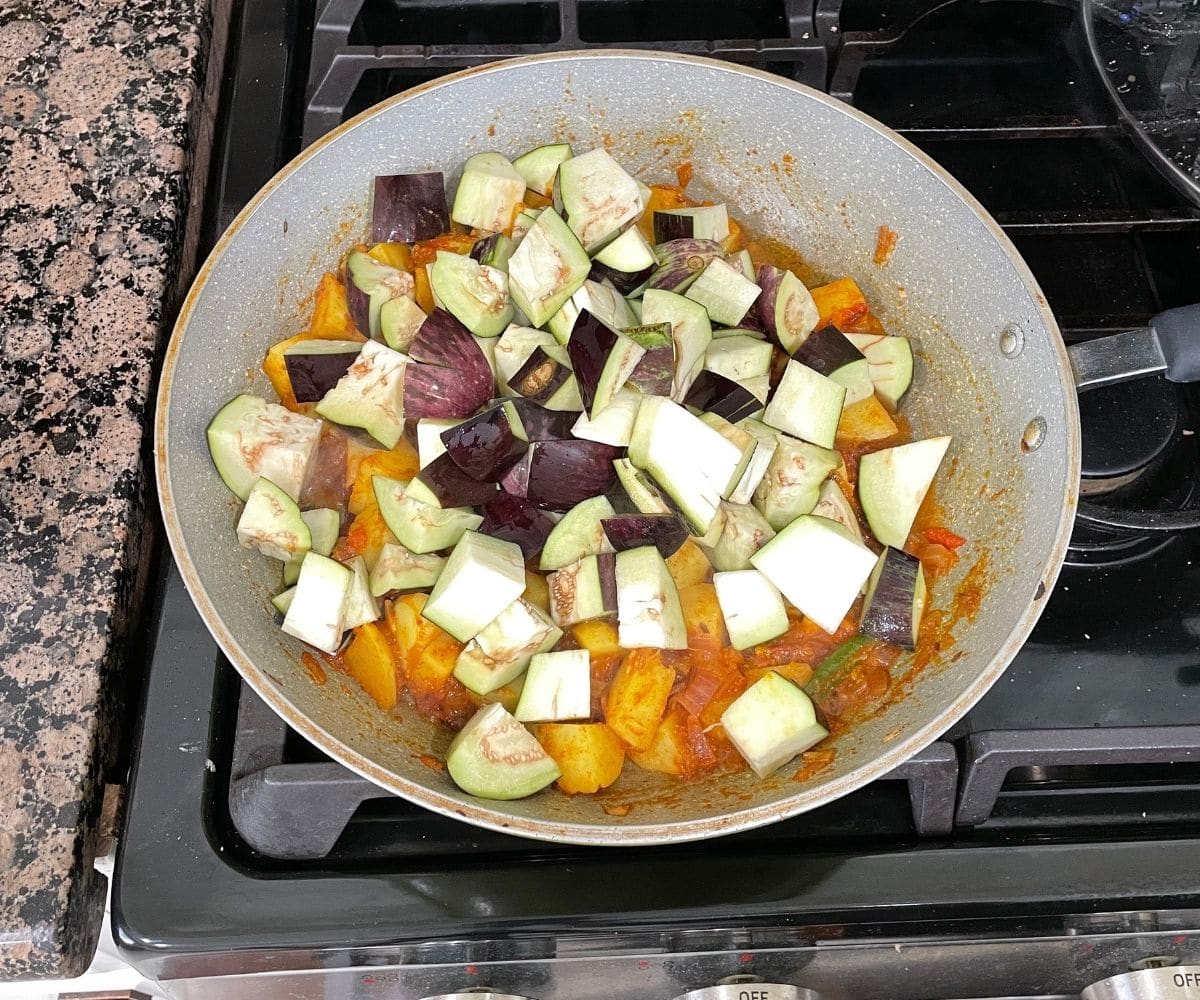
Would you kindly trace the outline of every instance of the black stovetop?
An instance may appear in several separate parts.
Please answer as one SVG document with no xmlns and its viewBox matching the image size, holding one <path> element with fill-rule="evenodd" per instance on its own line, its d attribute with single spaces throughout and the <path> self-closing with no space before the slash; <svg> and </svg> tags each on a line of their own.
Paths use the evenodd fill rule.
<svg viewBox="0 0 1200 1000">
<path fill-rule="evenodd" d="M 895 781 L 882 781 L 805 816 L 737 837 L 660 849 L 589 849 L 530 843 L 468 827 L 371 791 L 261 711 L 212 642 L 167 555 L 156 585 L 144 702 L 114 888 L 112 925 L 126 956 L 153 976 L 204 968 L 203 954 L 260 949 L 258 968 L 289 961 L 279 953 L 465 938 L 510 940 L 565 930 L 704 927 L 735 914 L 740 927 L 855 925 L 866 935 L 920 920 L 982 934 L 1027 930 L 1080 913 L 1183 908 L 1200 900 L 1200 533 L 1146 535 L 1082 531 L 1038 627 L 1003 678 L 966 720 Z M 246 0 L 239 10 L 208 207 L 210 239 L 283 161 L 338 120 L 411 83 L 506 54 L 554 47 L 561 26 L 569 46 L 637 41 L 749 62 L 827 88 L 908 135 L 958 176 L 1004 225 L 1035 272 L 1069 341 L 1124 330 L 1200 294 L 1200 212 L 1157 175 L 1123 134 L 1092 67 L 1072 8 L 1033 2 L 845 4 L 754 0 L 700 5 L 688 21 L 698 33 L 760 36 L 764 43 L 655 41 L 682 18 L 683 0 L 562 0 L 558 3 L 492 3 L 501 35 L 480 38 L 473 4 L 434 0 L 329 3 L 315 31 L 306 8 Z M 1194 472 L 1199 392 L 1145 386 L 1178 406 L 1171 476 Z"/>
</svg>

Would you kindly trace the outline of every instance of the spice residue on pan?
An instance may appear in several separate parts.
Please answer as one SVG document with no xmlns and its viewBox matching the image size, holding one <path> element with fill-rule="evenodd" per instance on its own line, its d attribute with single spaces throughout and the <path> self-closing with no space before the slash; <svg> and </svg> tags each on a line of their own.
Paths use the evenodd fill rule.
<svg viewBox="0 0 1200 1000">
<path fill-rule="evenodd" d="M 801 766 L 795 773 L 792 780 L 799 782 L 808 781 L 834 764 L 837 752 L 836 748 L 827 748 L 823 749 L 806 751 L 801 756 Z"/>
<path fill-rule="evenodd" d="M 878 227 L 873 258 L 874 264 L 879 267 L 887 266 L 896 247 L 900 235 L 885 224 Z"/>
<path fill-rule="evenodd" d="M 446 766 L 444 762 L 433 755 L 422 753 L 414 756 L 419 763 L 433 771 L 442 772 L 446 772 Z"/>
<path fill-rule="evenodd" d="M 325 670 L 315 656 L 306 650 L 301 653 L 301 664 L 312 681 L 318 685 L 324 685 L 327 681 L 327 675 Z"/>
</svg>

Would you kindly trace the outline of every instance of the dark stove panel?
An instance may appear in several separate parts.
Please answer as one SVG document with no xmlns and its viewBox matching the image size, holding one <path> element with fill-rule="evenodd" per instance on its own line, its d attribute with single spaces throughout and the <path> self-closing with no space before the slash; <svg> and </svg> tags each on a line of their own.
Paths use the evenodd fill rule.
<svg viewBox="0 0 1200 1000">
<path fill-rule="evenodd" d="M 377 790 L 334 764 L 263 710 L 216 651 L 168 559 L 155 596 L 157 620 L 141 735 L 114 893 L 114 932 L 138 967 L 179 980 L 229 970 L 340 968 L 354 979 L 345 995 L 368 996 L 394 979 L 349 967 L 444 961 L 436 977 L 412 979 L 413 989 L 477 984 L 490 963 L 558 957 L 638 936 L 622 969 L 689 989 L 742 968 L 796 975 L 830 961 L 828 943 L 952 935 L 955 940 L 1026 938 L 1056 957 L 1020 982 L 1025 995 L 1059 986 L 1068 993 L 1147 954 L 1141 933 L 1194 926 L 1166 912 L 1200 902 L 1200 714 L 1200 533 L 1140 533 L 1083 524 L 1040 624 L 1004 677 L 959 726 L 898 774 L 801 818 L 710 843 L 616 852 L 533 844 L 449 821 Z M 1030 2 L 710 0 L 325 0 L 316 7 L 243 2 L 210 201 L 210 241 L 283 161 L 351 115 L 405 88 L 494 58 L 604 43 L 716 55 L 827 89 L 894 126 L 944 164 L 996 215 L 1035 272 L 1069 342 L 1141 326 L 1157 311 L 1200 297 L 1200 212 L 1144 162 L 1094 78 L 1074 5 Z M 1150 455 L 1146 476 L 1092 494 L 1119 509 L 1186 503 L 1196 466 L 1197 392 L 1149 385 L 1122 387 L 1109 436 L 1170 395 L 1174 400 L 1128 448 L 1093 451 L 1098 480 L 1132 469 L 1130 454 Z M 1114 936 L 1111 964 L 1058 943 L 1083 932 Z M 506 984 L 553 996 L 547 965 L 525 964 Z M 700 951 L 709 940 L 718 956 L 688 980 L 674 951 Z M 1137 914 L 1134 924 L 1068 916 L 1097 909 Z M 781 965 L 754 954 L 764 947 L 783 948 Z M 255 991 L 222 995 L 275 997 L 256 981 Z"/>
</svg>

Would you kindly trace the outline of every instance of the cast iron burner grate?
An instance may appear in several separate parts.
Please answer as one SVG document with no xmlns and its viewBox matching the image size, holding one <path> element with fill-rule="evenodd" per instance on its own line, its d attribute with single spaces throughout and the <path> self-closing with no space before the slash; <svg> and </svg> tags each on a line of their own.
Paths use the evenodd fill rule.
<svg viewBox="0 0 1200 1000">
<path fill-rule="evenodd" d="M 713 57 L 757 66 L 824 90 L 827 65 L 827 45 L 818 38 L 811 4 L 796 0 L 553 0 L 548 2 L 509 0 L 329 0 L 318 11 L 314 29 L 302 138 L 305 147 L 348 117 L 388 95 L 445 74 L 500 59 L 564 50 L 610 46 L 651 49 Z"/>
<path fill-rule="evenodd" d="M 289 731 L 285 723 L 246 686 L 242 684 L 233 744 L 228 802 L 231 820 L 246 843 L 263 856 L 296 861 L 326 858 L 363 804 L 374 799 L 391 799 L 391 794 L 333 761 L 288 762 Z M 953 825 L 958 781 L 958 758 L 952 745 L 938 741 L 881 780 L 906 780 L 911 803 L 913 827 L 920 836 L 948 835 Z M 414 807 L 404 810 L 410 836 L 418 841 L 438 835 L 440 851 L 446 852 L 445 827 L 449 822 L 474 850 L 509 854 L 530 850 L 530 841 L 446 821 Z"/>
<path fill-rule="evenodd" d="M 1160 310 L 1193 301 L 1200 264 L 1200 212 L 1160 177 L 1123 132 L 1089 59 L 1076 11 L 1052 3 L 914 0 L 885 4 L 829 1 L 743 0 L 722 4 L 725 20 L 709 20 L 716 8 L 702 3 L 685 19 L 665 0 L 332 0 L 318 10 L 299 129 L 279 151 L 279 132 L 233 115 L 226 141 L 243 170 L 225 169 L 218 218 L 227 222 L 279 161 L 378 99 L 448 72 L 523 53 L 608 44 L 707 54 L 751 64 L 829 90 L 902 132 L 962 180 L 1014 239 L 1043 288 L 1069 342 L 1138 327 Z M 1081 531 L 1069 565 L 1040 626 L 1005 678 L 953 734 L 913 764 L 912 797 L 888 794 L 892 818 L 904 812 L 907 835 L 1029 834 L 1048 829 L 1169 828 L 1177 819 L 1200 817 L 1194 770 L 1199 740 L 1188 696 L 1200 682 L 1188 606 L 1200 580 L 1200 546 L 1193 539 Z M 225 686 L 244 717 L 226 752 L 232 771 L 221 793 L 245 843 L 265 856 L 330 860 L 381 853 L 371 837 L 398 824 L 390 857 L 411 857 L 424 842 L 454 843 L 456 825 L 394 799 L 307 748 L 237 682 Z M 258 89 L 294 70 L 266 48 L 237 79 L 234 100 L 277 108 Z M 1178 507 L 1180 485 L 1162 467 L 1181 453 L 1177 439 L 1160 454 L 1161 441 L 1140 442 L 1153 472 L 1134 486 L 1154 485 L 1160 500 Z M 463 827 L 457 834 L 513 859 L 530 843 Z M 1198 395 L 1184 388 L 1179 409 L 1165 415 L 1174 435 L 1192 429 Z M 835 831 L 854 827 L 841 813 L 820 811 L 813 822 Z M 945 795 L 962 759 L 962 799 Z M 1115 683 L 1136 695 L 1132 708 L 1111 697 Z M 873 785 L 902 792 L 901 781 Z M 284 122 L 288 103 L 276 102 Z"/>
</svg>

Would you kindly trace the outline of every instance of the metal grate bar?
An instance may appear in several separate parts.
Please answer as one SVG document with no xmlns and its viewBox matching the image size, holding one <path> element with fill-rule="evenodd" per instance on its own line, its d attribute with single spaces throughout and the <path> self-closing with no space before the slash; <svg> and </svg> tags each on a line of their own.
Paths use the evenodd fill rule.
<svg viewBox="0 0 1200 1000">
<path fill-rule="evenodd" d="M 1093 729 L 1034 730 L 997 730 L 973 733 L 965 741 L 965 764 L 956 821 L 962 825 L 978 825 L 986 821 L 993 811 L 1008 773 L 1014 768 L 1114 764 L 1174 763 L 1200 760 L 1200 726 L 1166 726 L 1162 727 L 1116 727 Z"/>
<path fill-rule="evenodd" d="M 327 55 L 321 75 L 315 44 L 311 93 L 304 120 L 303 143 L 306 147 L 341 123 L 346 108 L 365 73 L 382 70 L 418 70 L 431 76 L 446 74 L 503 59 L 584 48 L 597 48 L 565 34 L 575 10 L 574 4 L 565 1 L 560 6 L 565 36 L 554 42 L 499 45 L 425 45 L 372 47 L 344 46 Z M 620 47 L 707 56 L 738 63 L 761 64 L 791 64 L 790 77 L 819 88 L 824 86 L 826 51 L 817 43 L 798 44 L 789 39 L 631 42 L 620 42 Z"/>
<path fill-rule="evenodd" d="M 361 804 L 370 799 L 390 797 L 390 793 L 334 762 L 285 763 L 286 724 L 256 695 L 242 684 L 233 752 L 229 805 L 232 821 L 244 840 L 258 852 L 269 857 L 292 861 L 321 859 L 329 853 Z M 956 750 L 948 743 L 938 741 L 880 780 L 905 780 L 908 784 L 916 833 L 925 836 L 943 836 L 952 830 L 958 767 Z"/>
</svg>

